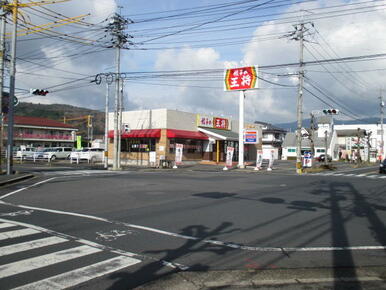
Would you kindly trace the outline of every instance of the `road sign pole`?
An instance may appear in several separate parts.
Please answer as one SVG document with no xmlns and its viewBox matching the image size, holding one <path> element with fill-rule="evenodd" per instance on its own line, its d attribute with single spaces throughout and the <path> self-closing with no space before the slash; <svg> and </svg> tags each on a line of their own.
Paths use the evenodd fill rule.
<svg viewBox="0 0 386 290">
<path fill-rule="evenodd" d="M 238 163 L 238 167 L 241 168 L 245 168 L 244 163 L 244 115 L 244 104 L 245 92 L 242 90 L 239 95 L 239 154 L 238 159 L 239 159 Z"/>
</svg>

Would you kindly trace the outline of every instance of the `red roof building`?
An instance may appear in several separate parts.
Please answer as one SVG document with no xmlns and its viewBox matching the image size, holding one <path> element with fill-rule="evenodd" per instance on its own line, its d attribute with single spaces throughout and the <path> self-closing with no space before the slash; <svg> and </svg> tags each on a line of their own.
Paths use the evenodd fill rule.
<svg viewBox="0 0 386 290">
<path fill-rule="evenodd" d="M 23 145 L 35 147 L 43 147 L 66 146 L 73 146 L 76 136 L 75 132 L 78 130 L 72 126 L 61 122 L 45 118 L 38 117 L 18 116 L 14 116 L 14 145 L 17 146 Z M 6 117 L 4 120 L 4 131 L 3 133 L 4 139 L 7 139 L 7 128 L 8 122 Z"/>
</svg>

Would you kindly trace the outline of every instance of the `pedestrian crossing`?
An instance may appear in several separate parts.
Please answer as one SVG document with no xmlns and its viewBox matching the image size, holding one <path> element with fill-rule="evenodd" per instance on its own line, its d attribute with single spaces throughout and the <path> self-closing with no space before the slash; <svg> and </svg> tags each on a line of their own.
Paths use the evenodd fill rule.
<svg viewBox="0 0 386 290">
<path fill-rule="evenodd" d="M 90 241 L 73 239 L 69 236 L 63 235 L 55 235 L 50 231 L 31 228 L 10 221 L 0 220 L 0 289 L 64 289 L 75 286 L 93 279 L 98 278 L 137 264 L 142 262 L 140 259 L 134 258 L 135 254 L 112 250 L 108 248 Z"/>
<path fill-rule="evenodd" d="M 321 173 L 312 173 L 312 175 L 323 176 L 350 177 L 364 178 L 375 179 L 382 179 L 386 180 L 386 175 L 378 174 L 373 173 L 375 172 L 359 173 L 337 173 L 329 172 L 327 173 L 323 172 Z"/>
</svg>

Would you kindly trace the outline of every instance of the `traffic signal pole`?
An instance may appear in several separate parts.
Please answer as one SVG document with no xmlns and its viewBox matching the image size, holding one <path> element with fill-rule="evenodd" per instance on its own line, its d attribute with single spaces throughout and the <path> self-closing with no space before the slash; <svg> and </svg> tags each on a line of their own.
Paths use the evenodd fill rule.
<svg viewBox="0 0 386 290">
<path fill-rule="evenodd" d="M 381 149 L 380 153 L 381 157 L 382 161 L 385 157 L 384 154 L 385 149 L 384 142 L 384 125 L 383 127 L 384 119 L 384 103 L 383 98 L 382 91 L 381 89 L 380 98 L 380 116 L 381 134 Z"/>
<path fill-rule="evenodd" d="M 0 16 L 0 111 L 1 109 L 0 116 L 0 171 L 2 174 L 2 162 L 1 153 L 3 150 L 3 127 L 4 129 L 3 123 L 4 119 L 3 114 L 3 105 L 2 101 L 3 101 L 4 79 L 4 73 L 5 51 L 5 39 L 6 17 L 7 11 L 5 11 L 4 6 L 2 6 L 2 10 Z"/>
<path fill-rule="evenodd" d="M 10 74 L 9 97 L 8 121 L 7 158 L 7 175 L 13 174 L 13 136 L 14 132 L 13 128 L 14 122 L 14 107 L 15 87 L 16 65 L 16 45 L 18 17 L 18 0 L 13 0 L 12 11 L 13 27 L 12 32 L 11 51 L 10 70 Z"/>
</svg>

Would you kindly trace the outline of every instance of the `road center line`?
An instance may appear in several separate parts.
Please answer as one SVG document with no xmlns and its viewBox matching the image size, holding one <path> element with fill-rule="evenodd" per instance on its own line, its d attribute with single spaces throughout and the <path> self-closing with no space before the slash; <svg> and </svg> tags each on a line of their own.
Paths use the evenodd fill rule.
<svg viewBox="0 0 386 290">
<path fill-rule="evenodd" d="M 39 211 L 72 216 L 90 219 L 107 223 L 117 225 L 133 228 L 164 235 L 183 239 L 199 241 L 210 244 L 223 246 L 230 248 L 250 251 L 263 252 L 321 252 L 339 251 L 374 250 L 386 250 L 386 245 L 376 246 L 363 246 L 341 247 L 259 247 L 247 246 L 230 242 L 225 242 L 217 240 L 204 239 L 196 237 L 184 235 L 157 229 L 149 227 L 111 220 L 95 216 L 77 213 L 55 210 L 13 204 L 2 201 L 0 201 L 1 204 Z"/>
</svg>

